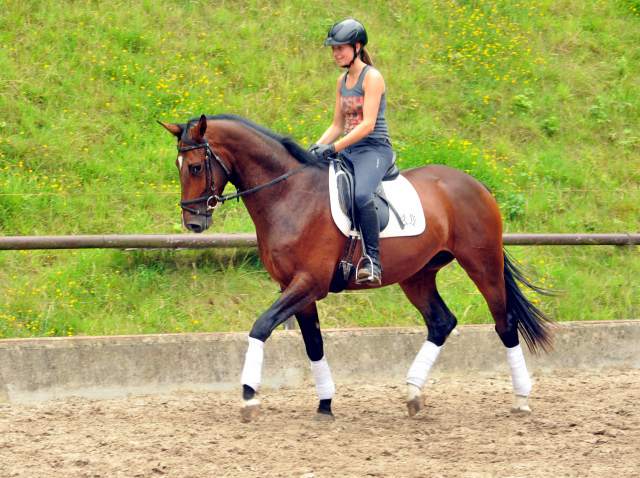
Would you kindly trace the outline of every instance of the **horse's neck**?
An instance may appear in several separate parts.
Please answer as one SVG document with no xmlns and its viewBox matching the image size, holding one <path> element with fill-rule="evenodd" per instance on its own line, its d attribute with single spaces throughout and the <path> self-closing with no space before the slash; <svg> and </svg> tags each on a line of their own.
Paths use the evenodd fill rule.
<svg viewBox="0 0 640 478">
<path fill-rule="evenodd" d="M 231 166 L 232 174 L 231 181 L 242 192 L 264 185 L 301 165 L 280 144 L 244 128 L 236 127 L 224 133 L 224 148 L 229 152 L 233 162 Z M 315 207 L 312 200 L 308 205 L 301 200 L 302 195 L 308 199 L 309 195 L 322 194 L 322 171 L 314 167 L 308 167 L 287 179 L 255 192 L 242 197 L 244 203 L 255 224 L 258 233 L 267 233 L 274 227 L 280 227 L 285 222 L 295 217 L 296 213 L 284 218 L 280 205 L 285 203 L 297 205 L 291 210 L 301 214 L 306 207 Z"/>
<path fill-rule="evenodd" d="M 285 151 L 280 145 L 269 139 L 242 127 L 234 127 L 225 132 L 223 146 L 230 154 L 231 168 L 231 181 L 239 190 L 248 190 L 262 185 L 282 175 L 296 167 L 299 163 Z"/>
</svg>

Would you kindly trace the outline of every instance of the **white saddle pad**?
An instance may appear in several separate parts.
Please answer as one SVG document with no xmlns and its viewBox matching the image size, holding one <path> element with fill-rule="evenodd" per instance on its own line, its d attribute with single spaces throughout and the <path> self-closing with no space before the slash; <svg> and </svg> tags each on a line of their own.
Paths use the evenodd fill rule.
<svg viewBox="0 0 640 478">
<path fill-rule="evenodd" d="M 418 235 L 425 231 L 426 223 L 424 213 L 417 192 L 411 183 L 400 174 L 396 180 L 382 182 L 387 200 L 393 205 L 404 222 L 404 230 L 400 225 L 393 211 L 389 210 L 389 225 L 380 233 L 380 238 L 398 237 Z M 351 231 L 351 222 L 341 209 L 339 201 L 337 180 L 333 162 L 329 169 L 329 182 L 331 210 L 334 221 L 339 229 L 346 236 L 360 234 L 356 231 Z"/>
</svg>

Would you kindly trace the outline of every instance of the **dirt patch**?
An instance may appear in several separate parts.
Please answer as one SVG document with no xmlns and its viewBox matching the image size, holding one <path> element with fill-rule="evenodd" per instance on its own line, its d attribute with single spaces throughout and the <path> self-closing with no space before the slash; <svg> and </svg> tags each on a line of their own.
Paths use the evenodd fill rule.
<svg viewBox="0 0 640 478">
<path fill-rule="evenodd" d="M 403 383 L 378 383 L 370 385 L 339 385 L 334 403 L 336 422 L 328 425 L 310 422 L 317 402 L 314 385 L 276 390 L 262 389 L 263 414 L 251 424 L 239 423 L 239 390 L 232 393 L 184 393 L 103 400 L 75 398 L 23 404 L 0 405 L 0 477 L 45 477 L 306 477 L 526 477 L 533 476 L 608 477 L 640 477 L 640 370 L 606 368 L 603 372 L 563 371 L 534 376 L 534 389 L 530 402 L 533 412 L 530 416 L 511 415 L 512 392 L 509 376 L 451 377 L 427 384 L 427 410 L 411 420 L 405 411 Z"/>
</svg>

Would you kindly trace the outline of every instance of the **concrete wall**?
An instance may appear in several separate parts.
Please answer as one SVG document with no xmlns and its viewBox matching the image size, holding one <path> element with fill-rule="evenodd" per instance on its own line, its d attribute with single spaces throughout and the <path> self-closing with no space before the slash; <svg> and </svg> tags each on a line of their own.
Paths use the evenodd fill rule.
<svg viewBox="0 0 640 478">
<path fill-rule="evenodd" d="M 0 340 L 0 402 L 17 402 L 51 399 L 74 395 L 95 398 L 105 398 L 133 394 L 162 393 L 179 390 L 225 390 L 240 389 L 239 380 L 247 347 L 247 333 L 202 334 L 55 338 Z M 382 380 L 403 381 L 410 365 L 426 337 L 426 329 L 422 327 L 406 328 L 379 328 L 324 331 L 325 349 L 335 381 L 339 383 Z M 570 323 L 558 324 L 554 354 L 526 358 L 530 372 L 566 368 L 600 369 L 606 366 L 623 366 L 640 368 L 640 321 L 616 321 L 612 322 Z M 454 374 L 508 372 L 506 353 L 492 326 L 459 326 L 448 340 L 432 372 L 432 377 Z M 263 385 L 275 387 L 297 385 L 312 379 L 300 332 L 279 330 L 266 342 Z"/>
</svg>

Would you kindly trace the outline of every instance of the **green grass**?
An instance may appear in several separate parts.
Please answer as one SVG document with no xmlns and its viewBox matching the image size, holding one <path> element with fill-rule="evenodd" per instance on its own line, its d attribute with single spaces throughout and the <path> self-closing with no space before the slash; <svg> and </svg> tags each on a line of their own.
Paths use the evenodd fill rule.
<svg viewBox="0 0 640 478">
<path fill-rule="evenodd" d="M 175 142 L 155 121 L 184 121 L 195 114 L 237 113 L 310 145 L 331 122 L 335 79 L 340 74 L 327 50 L 320 47 L 328 28 L 338 19 L 354 15 L 368 27 L 371 53 L 388 86 L 388 120 L 402 169 L 438 162 L 465 170 L 491 187 L 504 212 L 505 232 L 638 232 L 640 221 L 639 46 L 637 40 L 640 5 L 636 0 L 594 2 L 489 0 L 386 2 L 355 10 L 353 2 L 245 1 L 212 5 L 185 1 L 6 1 L 0 7 L 0 227 L 1 235 L 180 233 Z M 129 252 L 93 250 L 5 252 L 0 255 L 0 333 L 2 337 L 60 335 L 247 330 L 278 292 L 252 251 L 182 252 Z M 616 319 L 638 318 L 640 263 L 637 249 L 606 247 L 513 248 L 535 282 L 565 291 L 560 298 L 534 298 L 557 320 Z M 331 296 L 319 306 L 324 327 L 410 325 L 422 322 L 396 286 L 375 292 Z M 456 263 L 441 272 L 441 294 L 462 323 L 491 322 L 485 304 Z M 212 232 L 250 232 L 254 228 L 241 202 L 218 208 Z"/>
</svg>

